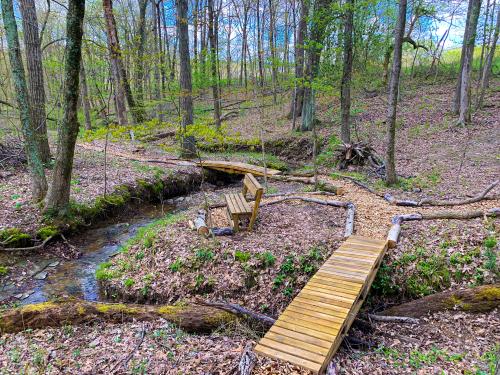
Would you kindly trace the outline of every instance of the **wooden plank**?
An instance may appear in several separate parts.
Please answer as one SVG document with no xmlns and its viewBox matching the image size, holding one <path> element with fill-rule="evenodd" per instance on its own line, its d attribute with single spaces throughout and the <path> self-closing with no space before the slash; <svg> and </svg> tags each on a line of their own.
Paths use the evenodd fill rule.
<svg viewBox="0 0 500 375">
<path fill-rule="evenodd" d="M 296 305 L 298 308 L 302 308 L 307 309 L 324 312 L 324 313 L 341 318 L 345 318 L 348 313 L 348 309 L 338 306 L 314 300 L 308 299 L 307 297 L 303 297 L 297 296 L 294 300 L 294 302 L 297 302 Z"/>
<path fill-rule="evenodd" d="M 274 340 L 267 337 L 265 337 L 259 341 L 259 344 L 277 350 L 281 352 L 286 353 L 320 364 L 324 361 L 324 355 L 319 354 L 316 352 L 309 351 L 305 349 L 299 347 L 293 346 L 288 343 L 286 343 Z"/>
<path fill-rule="evenodd" d="M 373 261 L 371 264 L 365 263 L 359 263 L 355 261 L 346 260 L 342 259 L 339 259 L 335 257 L 331 257 L 325 264 L 331 265 L 333 266 L 337 265 L 354 269 L 365 270 L 371 270 L 373 267 Z"/>
<path fill-rule="evenodd" d="M 322 269 L 317 272 L 320 275 L 330 275 L 335 276 L 341 278 L 345 278 L 345 280 L 350 281 L 356 281 L 361 283 L 365 283 L 366 277 L 362 277 L 354 275 L 347 274 L 339 271 L 337 270 L 330 270 Z"/>
<path fill-rule="evenodd" d="M 336 336 L 335 334 L 328 333 L 316 331 L 303 326 L 288 322 L 278 319 L 274 324 L 280 327 L 297 332 L 306 334 L 313 337 L 324 340 L 332 341 Z"/>
<path fill-rule="evenodd" d="M 385 246 L 387 242 L 386 240 L 378 239 L 374 239 L 362 236 L 356 235 L 350 235 L 346 241 L 346 242 L 358 240 L 357 241 L 372 243 L 378 245 L 382 246 L 381 247 Z"/>
<path fill-rule="evenodd" d="M 330 304 L 335 306 L 344 308 L 348 311 L 352 305 L 353 301 L 349 302 L 342 301 L 337 298 L 333 296 L 327 297 L 320 295 L 319 295 L 315 292 L 309 291 L 305 291 L 300 293 L 300 296 L 307 299 Z"/>
<path fill-rule="evenodd" d="M 349 257 L 342 255 L 341 255 L 336 252 L 335 251 L 329 259 L 333 259 L 341 261 L 347 261 L 352 263 L 370 265 L 370 267 L 373 263 L 373 261 L 371 260 L 366 259 Z"/>
<path fill-rule="evenodd" d="M 367 260 L 373 261 L 377 259 L 379 255 L 375 254 L 370 254 L 350 249 L 340 249 L 335 252 L 338 255 Z"/>
<path fill-rule="evenodd" d="M 330 346 L 330 342 L 326 342 L 328 347 L 327 348 L 308 343 L 302 340 L 286 336 L 273 332 L 269 332 L 266 334 L 266 338 L 295 347 L 302 348 L 310 352 L 322 354 L 324 357 L 328 354 Z"/>
<path fill-rule="evenodd" d="M 341 302 L 344 302 L 348 304 L 352 303 L 357 297 L 358 296 L 348 295 L 347 297 L 338 293 L 339 292 L 331 291 L 319 290 L 315 288 L 307 287 L 307 289 L 305 288 L 302 290 L 307 294 L 311 294 L 319 296 L 328 298 L 332 298 Z"/>
<path fill-rule="evenodd" d="M 328 285 L 336 285 L 345 289 L 352 289 L 358 291 L 361 287 L 361 283 L 349 281 L 332 275 L 333 276 L 322 276 L 317 273 L 310 279 L 314 281 L 316 281 L 317 280 Z"/>
<path fill-rule="evenodd" d="M 305 360 L 307 359 L 298 358 L 292 355 L 258 344 L 255 348 L 255 351 L 275 359 L 287 361 L 300 366 L 304 368 L 312 371 L 317 373 L 321 370 L 321 365 L 311 361 Z"/>
<path fill-rule="evenodd" d="M 313 320 L 315 319 L 308 319 L 307 316 L 292 316 L 289 314 L 281 314 L 277 321 L 279 321 L 288 323 L 298 325 L 311 330 L 317 331 L 318 333 L 336 335 L 341 328 L 340 324 L 332 324 L 328 327 L 328 322 L 322 325 L 319 319 Z"/>
<path fill-rule="evenodd" d="M 339 323 L 338 321 L 334 321 L 325 319 L 309 314 L 302 314 L 302 313 L 286 309 L 280 316 L 280 320 L 283 316 L 292 319 L 291 322 L 297 321 L 298 324 L 302 324 L 299 322 L 302 321 L 313 323 L 313 327 L 317 327 L 316 329 L 324 332 L 328 332 L 326 329 L 329 329 L 331 327 L 335 328 L 332 333 L 335 333 L 339 331 L 343 322 Z M 289 319 L 285 321 L 290 321 Z M 323 325 L 325 328 L 323 330 Z"/>
<path fill-rule="evenodd" d="M 339 249 L 346 250 L 355 250 L 373 254 L 379 254 L 382 248 L 378 247 L 372 247 L 359 244 L 347 243 L 343 243 L 339 248 Z"/>
<path fill-rule="evenodd" d="M 328 349 L 331 347 L 331 342 L 328 340 L 324 340 L 302 333 L 290 330 L 274 325 L 268 332 L 298 340 L 306 343 L 321 347 Z"/>
<path fill-rule="evenodd" d="M 337 295 L 342 296 L 347 298 L 352 297 L 356 297 L 359 292 L 357 293 L 353 291 L 347 291 L 344 289 L 339 288 L 326 285 L 310 281 L 304 287 L 304 289 L 308 288 L 316 290 L 321 292 L 328 293 L 334 293 Z"/>
<path fill-rule="evenodd" d="M 315 310 L 314 308 L 311 309 L 310 307 L 314 307 L 312 304 L 311 306 L 305 305 L 301 305 L 300 307 L 295 305 L 290 305 L 287 310 L 300 314 L 306 315 L 323 319 L 332 322 L 336 323 L 341 324 L 343 323 L 345 319 L 337 316 L 328 314 L 324 312 L 320 309 Z"/>
<path fill-rule="evenodd" d="M 364 276 L 370 273 L 371 268 L 368 268 L 364 267 L 364 268 L 357 266 L 357 267 L 350 265 L 346 265 L 340 262 L 325 262 L 325 264 L 321 267 L 322 271 L 324 269 L 332 269 L 345 270 L 346 272 L 347 273 L 360 276 Z"/>
</svg>

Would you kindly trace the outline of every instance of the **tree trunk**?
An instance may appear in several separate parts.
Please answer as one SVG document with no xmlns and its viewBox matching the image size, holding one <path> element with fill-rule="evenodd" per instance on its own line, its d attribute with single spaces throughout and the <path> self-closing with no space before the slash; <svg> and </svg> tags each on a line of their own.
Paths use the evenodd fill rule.
<svg viewBox="0 0 500 375">
<path fill-rule="evenodd" d="M 161 318 L 176 324 L 185 331 L 193 333 L 208 333 L 237 319 L 237 315 L 228 312 L 214 307 L 198 305 L 147 305 L 103 303 L 80 300 L 66 300 L 28 305 L 7 310 L 0 313 L 0 331 L 6 333 L 13 333 L 22 331 L 26 329 L 37 329 L 49 327 L 59 327 L 72 324 L 87 324 L 97 321 L 104 321 L 114 323 L 119 323 L 137 320 L 144 321 L 149 321 Z"/>
<path fill-rule="evenodd" d="M 197 72 L 198 60 L 198 45 L 197 47 L 198 41 L 198 18 L 199 0 L 195 0 L 194 2 L 193 13 L 193 50 L 194 64 L 194 68 L 195 72 Z"/>
<path fill-rule="evenodd" d="M 438 293 L 428 296 L 384 310 L 378 315 L 389 316 L 401 316 L 418 318 L 430 314 L 445 310 L 455 310 L 477 313 L 490 311 L 496 308 L 500 305 L 500 284 L 494 284 L 492 285 L 485 285 L 473 288 L 463 289 Z"/>
<path fill-rule="evenodd" d="M 228 28 L 227 37 L 226 58 L 226 71 L 227 87 L 231 86 L 231 70 L 232 72 L 231 66 L 232 62 L 231 55 L 231 42 L 232 24 L 232 20 L 231 9 L 229 6 L 228 15 Z"/>
<path fill-rule="evenodd" d="M 465 125 L 470 124 L 471 120 L 471 76 L 473 56 L 476 36 L 477 26 L 481 5 L 481 0 L 470 0 L 472 9 L 471 11 L 471 15 L 466 26 L 466 30 L 467 39 L 464 40 L 463 49 L 465 49 L 464 55 L 463 66 L 461 73 L 460 98 L 459 117 L 458 124 Z"/>
<path fill-rule="evenodd" d="M 389 103 L 387 121 L 386 166 L 386 182 L 389 184 L 393 184 L 397 182 L 397 179 L 395 163 L 395 142 L 396 120 L 397 107 L 402 55 L 402 47 L 405 28 L 406 18 L 407 0 L 400 0 L 398 20 L 395 31 L 394 49 L 394 53 L 389 90 Z"/>
<path fill-rule="evenodd" d="M 103 0 L 104 17 L 106 24 L 106 31 L 108 39 L 108 47 L 110 51 L 110 57 L 112 68 L 113 77 L 115 82 L 115 86 L 117 109 L 118 110 L 123 113 L 118 113 L 120 125 L 125 120 L 124 124 L 128 123 L 124 117 L 125 112 L 125 105 L 123 102 L 123 97 L 125 96 L 135 124 L 143 121 L 145 116 L 143 107 L 136 104 L 132 94 L 126 70 L 124 65 L 117 31 L 115 18 L 113 12 L 112 0 Z"/>
<path fill-rule="evenodd" d="M 302 113 L 302 120 L 301 131 L 310 131 L 314 125 L 315 111 L 315 93 L 312 85 L 318 74 L 321 53 L 326 30 L 331 14 L 330 5 L 333 0 L 317 0 L 314 5 L 314 10 L 311 21 L 310 42 L 307 53 L 308 57 L 308 62 L 306 68 L 304 80 L 306 81 L 306 86 L 304 91 L 304 95 Z"/>
<path fill-rule="evenodd" d="M 32 197 L 35 202 L 41 201 L 45 196 L 47 189 L 47 183 L 42 159 L 38 145 L 37 138 L 37 134 L 32 120 L 24 68 L 22 60 L 17 27 L 12 0 L 1 0 L 3 20 L 8 46 L 8 52 L 20 118 L 21 126 L 25 144 L 25 150 L 27 157 L 32 186 Z"/>
<path fill-rule="evenodd" d="M 35 131 L 41 159 L 45 163 L 50 162 L 50 151 L 47 134 L 46 117 L 45 103 L 44 76 L 42 61 L 41 41 L 39 36 L 37 15 L 34 0 L 20 0 L 19 4 L 22 16 L 24 40 L 28 75 L 28 81 L 29 97 L 31 112 L 31 118 Z"/>
<path fill-rule="evenodd" d="M 261 22 L 260 11 L 260 0 L 257 0 L 256 10 L 257 32 L 257 53 L 258 61 L 259 79 L 259 83 L 260 87 L 264 87 L 264 66 L 263 59 L 262 36 Z"/>
<path fill-rule="evenodd" d="M 92 128 L 90 110 L 90 105 L 88 92 L 88 88 L 86 78 L 86 74 L 85 69 L 83 64 L 81 64 L 80 75 L 81 96 L 81 100 L 83 108 L 85 120 L 85 130 L 91 130 Z"/>
<path fill-rule="evenodd" d="M 137 53 L 137 72 L 136 89 L 138 102 L 142 104 L 144 101 L 144 53 L 146 41 L 146 12 L 147 8 L 148 0 L 139 0 L 139 11 L 138 30 Z"/>
<path fill-rule="evenodd" d="M 460 108 L 461 91 L 462 81 L 462 73 L 464 66 L 464 62 L 466 50 L 466 42 L 469 38 L 469 29 L 468 25 L 470 24 L 470 20 L 472 13 L 473 9 L 472 5 L 475 0 L 469 0 L 467 14 L 466 18 L 466 22 L 463 39 L 463 44 L 461 52 L 461 57 L 459 70 L 458 74 L 457 83 L 455 90 L 453 105 L 452 109 L 454 114 L 459 114 Z"/>
<path fill-rule="evenodd" d="M 104 17 L 106 22 L 106 30 L 110 59 L 111 73 L 114 89 L 114 100 L 117 119 L 119 125 L 126 126 L 128 123 L 125 100 L 125 94 L 121 77 L 121 70 L 119 66 L 120 53 L 116 31 L 116 27 L 112 7 L 112 0 L 103 0 Z"/>
<path fill-rule="evenodd" d="M 269 44 L 271 59 L 271 70 L 272 74 L 271 76 L 272 80 L 273 100 L 273 104 L 276 105 L 277 103 L 277 72 L 276 49 L 276 4 L 274 0 L 269 0 L 269 12 L 270 16 L 269 23 Z"/>
<path fill-rule="evenodd" d="M 156 6 L 156 0 L 152 0 L 153 22 L 153 51 L 154 55 L 153 64 L 154 88 L 153 93 L 154 93 L 153 97 L 155 100 L 159 100 L 161 95 L 161 89 L 160 91 L 161 83 L 161 78 L 159 64 L 160 66 L 159 59 L 161 55 L 161 51 L 159 51 L 159 43 L 162 40 L 158 37 L 159 35 L 159 7 Z"/>
<path fill-rule="evenodd" d="M 292 101 L 289 116 L 290 119 L 298 117 L 301 115 L 302 111 L 304 92 L 304 85 L 302 81 L 304 74 L 304 42 L 307 32 L 308 2 L 308 0 L 301 0 L 301 10 L 299 24 L 296 37 L 295 52 L 295 73 L 296 87 L 294 97 Z"/>
<path fill-rule="evenodd" d="M 177 31 L 179 47 L 180 71 L 179 75 L 180 87 L 180 99 L 181 123 L 183 135 L 182 146 L 185 157 L 195 157 L 194 137 L 185 137 L 186 127 L 193 123 L 192 81 L 191 76 L 191 68 L 189 50 L 188 12 L 188 0 L 176 0 L 177 16 Z"/>
<path fill-rule="evenodd" d="M 344 51 L 343 72 L 341 84 L 341 140 L 348 145 L 350 142 L 350 119 L 351 97 L 351 91 L 350 93 L 352 74 L 353 52 L 353 24 L 354 0 L 348 0 L 345 5 L 346 9 L 345 16 L 344 39 Z"/>
<path fill-rule="evenodd" d="M 481 90 L 479 95 L 477 107 L 482 109 L 484 98 L 485 92 L 489 85 L 489 81 L 491 73 L 493 60 L 495 53 L 496 45 L 498 41 L 499 37 L 500 27 L 500 8 L 497 13 L 497 17 L 495 29 L 494 34 L 489 52 L 487 55 L 482 75 L 481 84 Z"/>
<path fill-rule="evenodd" d="M 214 118 L 215 124 L 217 129 L 219 129 L 221 124 L 221 113 L 219 95 L 218 74 L 217 70 L 216 45 L 216 30 L 214 30 L 214 7 L 213 0 L 208 0 L 208 12 L 209 22 L 208 33 L 210 45 L 210 54 L 212 82 L 212 88 L 214 107 Z"/>
<path fill-rule="evenodd" d="M 65 74 L 64 91 L 64 116 L 58 132 L 58 139 L 57 152 L 52 182 L 48 196 L 45 211 L 53 215 L 61 216 L 66 214 L 68 209 L 70 194 L 70 186 L 75 146 L 79 128 L 77 113 L 79 90 L 79 79 L 81 60 L 81 51 L 83 31 L 83 22 L 85 10 L 85 0 L 69 0 L 68 6 L 66 26 Z"/>
</svg>

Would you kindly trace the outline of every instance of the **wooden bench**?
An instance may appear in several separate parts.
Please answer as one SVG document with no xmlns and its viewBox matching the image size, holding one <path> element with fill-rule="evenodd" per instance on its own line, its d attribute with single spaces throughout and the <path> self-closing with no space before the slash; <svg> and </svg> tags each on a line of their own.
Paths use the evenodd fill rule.
<svg viewBox="0 0 500 375">
<path fill-rule="evenodd" d="M 229 219 L 233 224 L 233 228 L 236 233 L 239 229 L 239 223 L 241 218 L 249 218 L 250 220 L 248 230 L 252 230 L 257 217 L 260 202 L 263 192 L 263 188 L 253 175 L 250 173 L 246 173 L 243 182 L 243 188 L 242 193 L 233 193 L 224 195 L 227 206 L 227 214 Z M 254 199 L 254 203 L 249 202 L 245 199 L 248 192 Z"/>
</svg>

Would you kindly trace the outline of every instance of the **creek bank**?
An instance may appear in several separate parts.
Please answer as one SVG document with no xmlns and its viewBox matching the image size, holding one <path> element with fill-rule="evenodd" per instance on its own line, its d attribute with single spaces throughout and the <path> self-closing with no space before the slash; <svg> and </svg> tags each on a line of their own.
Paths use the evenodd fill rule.
<svg viewBox="0 0 500 375">
<path fill-rule="evenodd" d="M 187 194 L 198 189 L 202 180 L 202 172 L 198 167 L 181 170 L 167 170 L 162 173 L 156 173 L 149 178 L 138 179 L 133 183 L 127 183 L 116 186 L 110 194 L 98 196 L 91 203 L 83 203 L 73 202 L 68 216 L 62 219 L 45 217 L 41 226 L 33 233 L 26 233 L 17 228 L 6 228 L 0 231 L 0 238 L 1 246 L 8 249 L 19 247 L 29 247 L 51 236 L 56 236 L 60 233 L 67 235 L 73 234 L 83 229 L 115 215 L 121 211 L 132 202 L 144 202 L 155 203 L 160 202 Z"/>
</svg>

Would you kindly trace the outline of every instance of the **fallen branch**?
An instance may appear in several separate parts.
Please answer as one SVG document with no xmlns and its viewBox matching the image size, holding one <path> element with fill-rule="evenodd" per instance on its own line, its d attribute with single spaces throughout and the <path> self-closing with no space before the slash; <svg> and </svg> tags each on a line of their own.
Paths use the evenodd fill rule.
<svg viewBox="0 0 500 375">
<path fill-rule="evenodd" d="M 395 316 L 385 316 L 381 315 L 367 314 L 368 318 L 373 321 L 388 322 L 408 323 L 411 324 L 419 324 L 419 320 L 414 318 L 409 317 Z"/>
<path fill-rule="evenodd" d="M 418 318 L 424 316 L 429 313 L 433 313 L 445 310 L 455 310 L 471 312 L 487 312 L 497 308 L 500 304 L 500 284 L 494 284 L 492 285 L 485 285 L 473 288 L 442 292 L 431 295 L 384 310 L 380 315 L 389 316 L 402 316 L 414 318 Z"/>
<path fill-rule="evenodd" d="M 252 349 L 252 345 L 251 343 L 247 343 L 243 352 L 242 356 L 238 365 L 238 370 L 240 375 L 251 375 L 256 363 L 256 355 L 253 353 Z"/>
<path fill-rule="evenodd" d="M 392 225 L 387 235 L 388 247 L 393 249 L 397 245 L 401 230 L 401 224 L 406 221 L 436 220 L 449 219 L 465 220 L 470 219 L 484 217 L 495 217 L 500 215 L 500 208 L 493 208 L 486 211 L 477 210 L 465 212 L 459 211 L 445 211 L 433 213 L 417 213 L 395 216 L 392 220 Z"/>
<path fill-rule="evenodd" d="M 134 354 L 140 347 L 144 341 L 144 339 L 146 335 L 146 330 L 144 326 L 145 325 L 143 325 L 139 339 L 138 343 L 135 345 L 133 349 L 124 359 L 117 362 L 110 371 L 111 373 L 115 373 L 120 367 L 127 367 L 127 365 L 130 360 Z"/>
<path fill-rule="evenodd" d="M 24 251 L 32 251 L 41 249 L 51 240 L 58 235 L 56 234 L 46 238 L 41 244 L 29 247 L 23 247 L 11 248 L 3 247 L 3 245 L 0 245 L 0 252 L 5 252 Z"/>
<path fill-rule="evenodd" d="M 345 229 L 344 236 L 346 238 L 352 235 L 354 231 L 354 229 L 355 207 L 353 203 L 348 203 L 347 210 L 347 216 Z"/>
<path fill-rule="evenodd" d="M 491 184 L 481 193 L 474 197 L 468 199 L 460 200 L 455 200 L 449 201 L 428 199 L 422 199 L 419 203 L 420 206 L 428 205 L 433 206 L 447 206 L 464 205 L 478 202 L 484 199 L 488 193 L 492 190 L 499 184 L 500 180 L 496 180 Z"/>
<path fill-rule="evenodd" d="M 115 323 L 127 322 L 136 320 L 143 321 L 149 321 L 161 318 L 178 325 L 182 329 L 189 332 L 200 333 L 210 332 L 228 323 L 237 320 L 237 314 L 211 306 L 191 305 L 146 305 L 105 303 L 86 301 L 78 299 L 69 299 L 71 300 L 54 301 L 37 304 L 32 304 L 5 310 L 0 313 L 0 333 L 13 333 L 29 329 L 36 329 L 48 327 L 59 327 L 69 324 L 84 324 L 99 321 L 105 321 Z"/>
<path fill-rule="evenodd" d="M 488 199 L 487 194 L 492 190 L 499 184 L 500 180 L 496 180 L 491 184 L 481 193 L 474 197 L 462 200 L 452 200 L 448 201 L 444 200 L 436 200 L 429 198 L 425 198 L 419 201 L 409 200 L 399 200 L 392 196 L 391 194 L 387 193 L 383 196 L 385 200 L 392 204 L 399 206 L 415 207 L 428 206 L 452 206 L 465 205 L 474 203 L 478 202 L 482 200 Z"/>
</svg>

